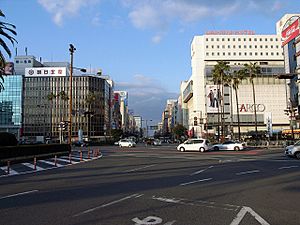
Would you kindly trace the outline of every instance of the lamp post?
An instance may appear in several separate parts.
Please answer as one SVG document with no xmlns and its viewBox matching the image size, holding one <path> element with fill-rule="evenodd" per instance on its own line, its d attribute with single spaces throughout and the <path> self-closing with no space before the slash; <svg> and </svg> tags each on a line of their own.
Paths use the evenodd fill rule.
<svg viewBox="0 0 300 225">
<path fill-rule="evenodd" d="M 70 69 L 69 86 L 69 127 L 68 134 L 69 138 L 68 143 L 71 144 L 72 136 L 72 86 L 73 68 L 73 55 L 76 49 L 71 43 L 70 45 L 69 51 L 70 53 Z"/>
</svg>

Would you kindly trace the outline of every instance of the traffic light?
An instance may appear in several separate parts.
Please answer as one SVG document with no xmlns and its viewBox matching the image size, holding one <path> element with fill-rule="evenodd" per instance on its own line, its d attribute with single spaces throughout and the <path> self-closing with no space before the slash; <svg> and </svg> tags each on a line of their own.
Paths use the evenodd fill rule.
<svg viewBox="0 0 300 225">
<path fill-rule="evenodd" d="M 59 128 L 62 130 L 67 130 L 68 126 L 68 122 L 62 121 L 61 123 L 60 121 Z"/>
<path fill-rule="evenodd" d="M 197 118 L 198 117 L 194 117 L 194 126 L 197 126 L 198 125 Z"/>
</svg>

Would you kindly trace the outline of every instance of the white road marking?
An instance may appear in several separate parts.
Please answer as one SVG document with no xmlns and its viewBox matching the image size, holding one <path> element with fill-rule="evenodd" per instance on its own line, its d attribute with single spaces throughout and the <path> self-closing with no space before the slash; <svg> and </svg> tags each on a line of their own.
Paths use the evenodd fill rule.
<svg viewBox="0 0 300 225">
<path fill-rule="evenodd" d="M 142 194 L 132 194 L 134 195 L 130 195 L 126 197 L 122 198 L 118 200 L 113 201 L 109 203 L 105 204 L 89 209 L 77 214 L 73 215 L 73 217 L 75 217 L 83 215 L 94 211 L 102 208 L 116 204 L 126 200 L 134 198 L 138 198 L 144 195 Z"/>
<path fill-rule="evenodd" d="M 23 163 L 21 164 L 32 169 L 34 169 L 34 165 L 30 163 Z M 37 166 L 36 167 L 36 171 L 40 171 L 45 170 L 44 168 Z"/>
<path fill-rule="evenodd" d="M 209 166 L 208 168 L 197 171 L 191 174 L 191 176 L 196 175 L 205 171 L 209 169 L 215 167 L 213 166 Z"/>
<path fill-rule="evenodd" d="M 251 170 L 253 171 L 248 171 L 237 173 L 235 174 L 238 175 L 243 175 L 248 174 L 257 173 L 261 171 L 259 170 Z"/>
<path fill-rule="evenodd" d="M 133 172 L 147 168 L 155 166 L 155 164 L 150 165 L 146 166 L 133 169 L 124 171 L 124 173 Z"/>
<path fill-rule="evenodd" d="M 168 203 L 178 204 L 188 206 L 204 207 L 211 208 L 215 208 L 232 211 L 236 211 L 240 209 L 241 207 L 236 205 L 224 204 L 220 204 L 215 202 L 211 202 L 198 200 L 197 201 L 185 199 L 177 198 L 162 197 L 152 196 L 152 199 L 155 200 Z"/>
<path fill-rule="evenodd" d="M 58 161 L 62 161 L 68 163 L 70 163 L 70 160 L 68 159 L 61 158 L 57 158 Z M 73 156 L 72 159 L 73 160 Z M 73 163 L 73 161 L 71 162 Z"/>
<path fill-rule="evenodd" d="M 32 190 L 30 191 L 22 192 L 6 196 L 2 197 L 0 197 L 0 200 L 9 198 L 19 196 L 28 194 L 40 191 L 38 190 Z"/>
<path fill-rule="evenodd" d="M 55 166 L 55 162 L 44 160 L 39 160 L 40 162 L 54 166 Z M 58 163 L 56 164 L 58 168 L 59 167 L 64 166 Z"/>
<path fill-rule="evenodd" d="M 249 207 L 247 207 L 243 206 L 242 208 L 234 219 L 231 223 L 230 225 L 239 225 L 241 222 L 243 218 L 246 214 L 248 212 L 262 225 L 271 225 L 266 221 L 254 211 Z"/>
<path fill-rule="evenodd" d="M 11 168 L 10 166 L 9 173 L 10 174 L 6 174 L 8 175 L 16 175 L 20 173 L 12 169 Z M 0 167 L 0 169 L 6 172 L 7 172 L 7 166 L 2 166 L 4 167 Z M 2 177 L 3 176 L 7 176 L 5 175 L 0 176 Z"/>
<path fill-rule="evenodd" d="M 197 180 L 190 182 L 180 184 L 180 186 L 184 186 L 196 183 L 207 181 L 212 180 L 212 178 L 207 178 L 205 179 Z"/>
<path fill-rule="evenodd" d="M 297 165 L 293 166 L 289 166 L 277 168 L 280 170 L 285 169 L 296 168 L 300 166 L 295 166 Z"/>
</svg>

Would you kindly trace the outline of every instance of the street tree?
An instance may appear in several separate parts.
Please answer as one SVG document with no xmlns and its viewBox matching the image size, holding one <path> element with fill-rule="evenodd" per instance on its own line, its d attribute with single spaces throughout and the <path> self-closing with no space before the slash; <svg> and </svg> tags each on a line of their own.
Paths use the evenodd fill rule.
<svg viewBox="0 0 300 225">
<path fill-rule="evenodd" d="M 254 103 L 253 105 L 255 121 L 255 128 L 256 140 L 257 138 L 258 133 L 257 126 L 257 117 L 256 102 L 255 87 L 254 83 L 254 79 L 259 75 L 261 70 L 256 61 L 255 63 L 250 62 L 249 64 L 245 64 L 244 67 L 245 68 L 244 73 L 247 77 L 249 77 L 250 82 L 252 86 L 253 102 Z"/>
<path fill-rule="evenodd" d="M 2 49 L 0 49 L 0 92 L 5 89 L 4 88 L 3 82 L 4 84 L 4 79 L 3 75 L 5 75 L 5 69 L 6 61 L 3 53 L 2 50 L 3 49 L 10 58 L 11 56 L 11 52 L 6 42 L 4 41 L 6 40 L 10 41 L 12 44 L 17 43 L 16 39 L 12 36 L 16 36 L 17 34 L 15 30 L 16 28 L 16 26 L 12 24 L 1 21 L 0 22 L 0 47 L 1 45 Z M 5 14 L 3 13 L 1 9 L 0 10 L 0 17 L 5 18 Z"/>
<path fill-rule="evenodd" d="M 175 125 L 172 131 L 173 131 L 173 133 L 176 137 L 178 139 L 183 136 L 185 136 L 187 130 L 186 126 L 185 128 L 182 124 L 178 124 L 176 125 Z"/>
</svg>

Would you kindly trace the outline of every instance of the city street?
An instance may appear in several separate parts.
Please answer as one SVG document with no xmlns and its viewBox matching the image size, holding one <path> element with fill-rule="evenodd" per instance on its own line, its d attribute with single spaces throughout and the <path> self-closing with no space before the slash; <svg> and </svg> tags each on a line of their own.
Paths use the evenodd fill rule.
<svg viewBox="0 0 300 225">
<path fill-rule="evenodd" d="M 240 152 L 178 152 L 175 145 L 154 147 L 150 146 L 138 146 L 134 148 L 120 148 L 116 146 L 99 147 L 103 157 L 89 162 L 76 164 L 71 166 L 29 174 L 0 178 L 0 188 L 1 224 L 76 224 L 129 225 L 141 224 L 190 225 L 206 224 L 210 225 L 265 224 L 280 225 L 285 224 L 294 225 L 299 224 L 300 218 L 298 211 L 299 205 L 299 161 L 284 156 L 282 149 L 244 151 Z"/>
</svg>

